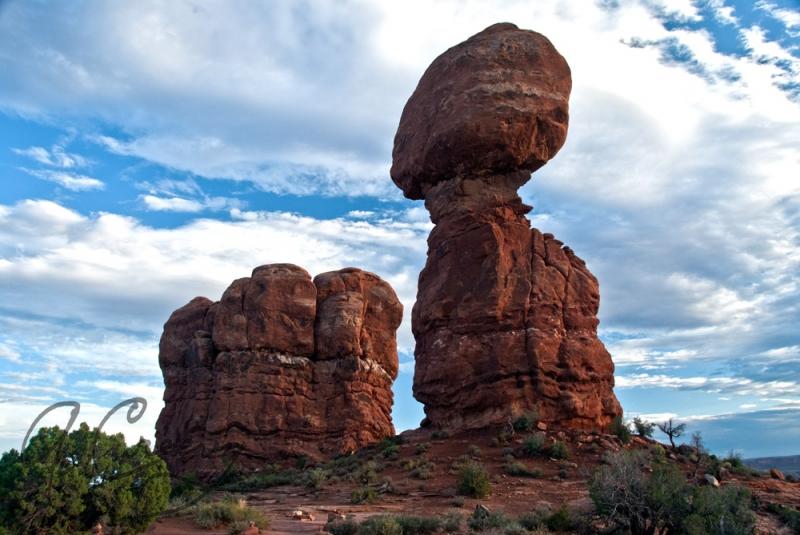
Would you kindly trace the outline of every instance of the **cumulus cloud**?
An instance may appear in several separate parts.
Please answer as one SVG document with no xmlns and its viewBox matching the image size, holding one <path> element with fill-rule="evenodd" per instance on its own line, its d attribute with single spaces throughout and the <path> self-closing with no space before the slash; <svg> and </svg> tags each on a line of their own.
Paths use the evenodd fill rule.
<svg viewBox="0 0 800 535">
<path fill-rule="evenodd" d="M 407 309 L 401 340 L 401 348 L 407 352 L 412 346 L 408 318 L 416 291 L 416 278 L 424 259 L 429 223 L 397 217 L 371 220 L 328 219 L 322 220 L 289 213 L 233 210 L 234 221 L 199 219 L 180 227 L 169 229 L 151 228 L 132 218 L 109 213 L 87 217 L 50 201 L 26 201 L 0 208 L 0 300 L 17 315 L 80 322 L 109 329 L 157 333 L 170 312 L 197 294 L 217 299 L 229 282 L 250 272 L 254 266 L 274 262 L 292 262 L 304 267 L 314 274 L 355 265 L 379 274 L 394 286 Z"/>
<path fill-rule="evenodd" d="M 717 52 L 712 39 L 701 31 L 667 30 L 663 17 L 695 22 L 701 17 L 696 3 L 689 0 L 653 0 L 572 4 L 551 0 L 543 2 L 505 2 L 501 8 L 480 2 L 443 2 L 423 9 L 419 3 L 341 2 L 277 2 L 232 6 L 224 2 L 140 2 L 134 7 L 91 2 L 77 6 L 47 6 L 12 1 L 3 9 L 0 46 L 14 46 L 18 52 L 1 59 L 7 82 L 0 82 L 0 107 L 31 116 L 61 117 L 79 115 L 93 117 L 121 127 L 123 135 L 96 134 L 95 139 L 109 149 L 208 177 L 251 181 L 267 191 L 302 194 L 400 196 L 386 179 L 393 134 L 402 106 L 426 65 L 442 50 L 500 19 L 544 31 L 569 59 L 575 74 L 575 93 L 614 94 L 627 109 L 625 115 L 642 110 L 669 140 L 679 139 L 705 113 L 729 107 L 730 97 L 751 101 L 762 112 L 788 120 L 786 96 L 777 86 L 789 79 L 775 80 L 777 65 L 763 63 L 760 49 L 751 57 L 737 57 Z M 660 47 L 666 42 L 684 48 L 700 70 L 728 73 L 710 86 L 685 61 L 671 66 Z M 71 15 L 82 17 L 80 29 L 68 23 Z M 631 49 L 631 39 L 654 46 Z M 718 12 L 730 14 L 721 1 L 716 2 Z"/>
</svg>

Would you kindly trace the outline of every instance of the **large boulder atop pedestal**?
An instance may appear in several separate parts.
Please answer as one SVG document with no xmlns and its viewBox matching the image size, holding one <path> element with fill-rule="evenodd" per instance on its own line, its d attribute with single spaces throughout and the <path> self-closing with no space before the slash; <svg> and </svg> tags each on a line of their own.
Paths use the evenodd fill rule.
<svg viewBox="0 0 800 535">
<path fill-rule="evenodd" d="M 605 429 L 622 410 L 613 392 L 613 361 L 597 335 L 599 299 L 598 283 L 583 261 L 554 237 L 531 228 L 525 215 L 531 208 L 521 202 L 516 190 L 557 152 L 567 137 L 570 67 L 545 36 L 507 24 L 496 24 L 441 54 L 426 71 L 404 109 L 395 140 L 391 177 L 409 199 L 424 199 L 435 226 L 430 235 L 427 263 L 420 275 L 417 298 L 412 313 L 412 330 L 416 339 L 414 391 L 432 425 L 455 430 L 503 424 L 520 413 L 536 409 L 543 421 L 579 429 Z"/>
<path fill-rule="evenodd" d="M 242 470 L 256 470 L 270 460 L 302 455 L 317 459 L 354 450 L 394 434 L 391 418 L 393 380 L 397 376 L 398 362 L 395 333 L 402 319 L 402 306 L 392 288 L 376 275 L 353 268 L 318 275 L 314 281 L 304 269 L 290 264 L 273 264 L 256 268 L 250 277 L 234 280 L 217 303 L 198 297 L 173 313 L 165 325 L 158 358 L 165 378 L 165 405 L 156 425 L 156 450 L 166 461 L 173 475 L 195 473 L 206 480 L 220 474 L 230 465 Z"/>
<path fill-rule="evenodd" d="M 568 64 L 546 37 L 533 31 L 521 30 L 508 22 L 493 25 L 440 55 L 425 72 L 403 111 L 395 140 L 391 177 L 408 198 L 421 199 L 429 186 L 454 177 L 499 174 L 520 170 L 535 171 L 555 155 L 566 139 L 568 118 L 568 100 L 571 89 L 571 76 Z"/>
</svg>

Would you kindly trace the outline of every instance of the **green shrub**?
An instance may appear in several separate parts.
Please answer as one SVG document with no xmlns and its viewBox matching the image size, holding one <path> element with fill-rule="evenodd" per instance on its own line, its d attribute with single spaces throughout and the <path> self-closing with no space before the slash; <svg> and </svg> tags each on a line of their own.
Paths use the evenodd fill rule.
<svg viewBox="0 0 800 535">
<path fill-rule="evenodd" d="M 431 438 L 435 440 L 439 440 L 449 438 L 449 435 L 450 436 L 448 432 L 444 430 L 437 430 L 432 433 Z"/>
<path fill-rule="evenodd" d="M 473 444 L 473 445 L 468 446 L 467 450 L 467 454 L 471 457 L 475 458 L 479 458 L 482 457 L 482 450 L 478 446 Z"/>
<path fill-rule="evenodd" d="M 781 505 L 771 503 L 766 505 L 766 510 L 778 516 L 782 523 L 783 523 L 796 534 L 800 535 L 800 511 Z"/>
<path fill-rule="evenodd" d="M 751 509 L 751 496 L 748 490 L 735 486 L 727 486 L 720 488 L 706 486 L 696 488 L 693 493 L 691 505 L 691 513 L 685 520 L 685 531 L 690 535 L 747 535 L 753 533 L 755 525 L 755 516 Z"/>
<path fill-rule="evenodd" d="M 357 504 L 372 503 L 378 499 L 378 496 L 375 490 L 368 487 L 363 487 L 359 489 L 356 489 L 351 492 L 350 501 L 353 504 Z"/>
<path fill-rule="evenodd" d="M 461 520 L 460 515 L 450 513 L 440 518 L 431 516 L 397 515 L 378 515 L 370 517 L 359 524 L 352 520 L 329 522 L 325 529 L 333 535 L 425 535 L 440 532 L 455 532 L 460 528 Z"/>
<path fill-rule="evenodd" d="M 510 442 L 512 437 L 511 433 L 505 430 L 501 430 L 496 437 L 493 438 L 491 442 L 492 446 L 496 447 L 507 446 Z"/>
<path fill-rule="evenodd" d="M 329 478 L 330 474 L 327 470 L 317 467 L 305 472 L 303 478 L 305 486 L 312 489 L 320 489 Z"/>
<path fill-rule="evenodd" d="M 457 490 L 459 494 L 479 498 L 486 498 L 491 492 L 491 486 L 488 475 L 485 469 L 481 464 L 473 462 L 467 462 L 459 469 Z"/>
<path fill-rule="evenodd" d="M 709 486 L 695 487 L 687 484 L 684 474 L 673 464 L 665 462 L 654 463 L 652 474 L 648 473 L 648 460 L 642 452 L 619 452 L 608 456 L 606 465 L 597 469 L 590 482 L 590 494 L 598 514 L 611 524 L 635 534 L 657 532 L 700 534 L 736 534 L 753 533 L 754 522 L 749 491 L 729 485 L 720 489 Z"/>
<path fill-rule="evenodd" d="M 504 467 L 506 474 L 514 476 L 536 478 L 541 477 L 541 471 L 536 469 L 532 469 L 520 462 L 511 461 L 505 464 Z"/>
<path fill-rule="evenodd" d="M 278 486 L 289 485 L 296 482 L 301 478 L 295 470 L 286 470 L 288 471 L 270 472 L 258 472 L 224 484 L 221 488 L 227 491 L 234 492 L 247 492 L 266 489 Z"/>
<path fill-rule="evenodd" d="M 442 528 L 444 532 L 449 533 L 455 533 L 460 531 L 463 518 L 462 519 L 462 515 L 456 512 L 447 512 L 442 518 Z"/>
<path fill-rule="evenodd" d="M 635 430 L 638 435 L 642 437 L 648 438 L 652 438 L 656 425 L 656 424 L 644 420 L 638 416 L 635 416 L 632 422 Z"/>
<path fill-rule="evenodd" d="M 201 486 L 201 483 L 195 472 L 187 474 L 180 477 L 172 487 L 170 497 L 175 497 L 187 495 L 194 495 Z"/>
<path fill-rule="evenodd" d="M 248 520 L 236 520 L 228 524 L 228 535 L 240 535 L 246 530 L 250 527 L 251 522 Z M 256 523 L 257 527 L 259 525 Z"/>
<path fill-rule="evenodd" d="M 399 446 L 396 444 L 392 444 L 381 450 L 381 455 L 385 458 L 390 459 L 394 459 L 398 457 L 399 451 Z"/>
<path fill-rule="evenodd" d="M 420 456 L 419 458 L 413 459 L 407 459 L 403 464 L 404 469 L 409 470 L 411 476 L 417 479 L 425 480 L 431 478 L 435 469 L 435 464 L 430 461 L 424 456 Z"/>
<path fill-rule="evenodd" d="M 538 412 L 534 409 L 519 416 L 513 421 L 513 428 L 517 431 L 525 432 L 533 430 L 536 426 L 539 420 Z"/>
<path fill-rule="evenodd" d="M 504 530 L 518 525 L 515 521 L 501 512 L 489 512 L 482 509 L 476 509 L 467 519 L 467 526 L 471 531 Z"/>
<path fill-rule="evenodd" d="M 672 509 L 664 510 L 666 506 L 683 507 L 686 503 L 686 485 L 683 478 L 673 466 L 664 464 L 657 466 L 652 477 L 646 472 L 647 459 L 640 451 L 609 454 L 606 458 L 606 465 L 597 469 L 590 481 L 589 490 L 597 512 L 610 524 L 629 529 L 633 534 L 650 532 L 660 529 L 675 528 Z"/>
<path fill-rule="evenodd" d="M 526 438 L 523 443 L 522 451 L 526 456 L 533 457 L 546 455 L 547 451 L 547 441 L 546 436 L 542 433 L 536 432 Z"/>
<path fill-rule="evenodd" d="M 425 516 L 397 515 L 395 518 L 401 528 L 403 535 L 421 535 L 434 533 L 443 528 L 443 521 L 437 517 Z"/>
<path fill-rule="evenodd" d="M 727 456 L 722 461 L 721 466 L 725 467 L 731 472 L 737 475 L 746 476 L 750 476 L 758 474 L 758 471 L 751 468 L 743 462 L 740 452 L 730 451 Z"/>
<path fill-rule="evenodd" d="M 624 444 L 630 443 L 631 436 L 631 432 L 629 427 L 624 421 L 622 416 L 618 414 L 613 420 L 610 427 L 610 432 L 616 436 Z"/>
<path fill-rule="evenodd" d="M 547 528 L 551 531 L 562 532 L 573 531 L 575 527 L 575 522 L 570 511 L 566 506 L 562 505 L 561 507 L 547 517 L 545 522 Z"/>
<path fill-rule="evenodd" d="M 358 535 L 403 535 L 403 529 L 401 525 L 395 517 L 386 515 L 369 517 L 360 524 L 358 530 Z"/>
<path fill-rule="evenodd" d="M 369 461 L 359 465 L 349 474 L 349 478 L 355 483 L 358 483 L 364 485 L 368 485 L 376 483 L 379 479 L 378 475 L 379 467 L 374 461 Z"/>
<path fill-rule="evenodd" d="M 550 514 L 546 509 L 541 509 L 539 510 L 522 514 L 518 519 L 518 523 L 524 528 L 530 531 L 538 530 L 547 527 L 547 520 Z"/>
<path fill-rule="evenodd" d="M 148 444 L 143 440 L 131 446 L 126 445 L 122 434 L 110 435 L 92 430 L 84 423 L 70 434 L 56 427 L 40 429 L 21 454 L 15 450 L 4 453 L 0 459 L 0 525 L 6 526 L 11 532 L 75 533 L 90 530 L 97 520 L 104 517 L 110 526 L 120 531 L 143 531 L 167 505 L 170 492 L 170 481 L 165 463 L 151 451 Z"/>
<path fill-rule="evenodd" d="M 416 445 L 415 449 L 415 453 L 419 455 L 422 454 L 426 453 L 429 449 L 430 448 L 430 444 L 426 442 L 424 443 L 420 443 Z"/>
<path fill-rule="evenodd" d="M 329 470 L 335 477 L 344 478 L 353 481 L 355 481 L 354 473 L 361 468 L 364 459 L 359 455 L 342 455 L 325 464 L 325 469 Z"/>
<path fill-rule="evenodd" d="M 551 457 L 555 459 L 564 460 L 568 459 L 570 454 L 569 450 L 567 446 L 564 442 L 560 441 L 555 441 L 550 447 L 549 453 Z"/>
<path fill-rule="evenodd" d="M 221 501 L 207 502 L 196 505 L 192 513 L 194 523 L 199 527 L 206 529 L 214 529 L 227 525 L 234 533 L 243 526 L 246 528 L 250 522 L 254 522 L 258 527 L 266 529 L 269 525 L 269 520 L 260 512 L 248 506 L 244 499 L 233 496 L 226 496 Z"/>
<path fill-rule="evenodd" d="M 358 523 L 353 520 L 340 520 L 327 523 L 325 529 L 332 535 L 357 535 L 359 527 Z"/>
</svg>

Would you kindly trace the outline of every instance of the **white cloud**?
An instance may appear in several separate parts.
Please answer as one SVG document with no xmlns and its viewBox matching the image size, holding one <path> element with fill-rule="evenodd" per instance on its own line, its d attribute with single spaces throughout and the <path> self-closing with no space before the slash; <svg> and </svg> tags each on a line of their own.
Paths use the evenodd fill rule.
<svg viewBox="0 0 800 535">
<path fill-rule="evenodd" d="M 348 217 L 360 219 L 367 219 L 372 217 L 376 215 L 376 212 L 368 210 L 352 210 L 347 213 Z"/>
<path fill-rule="evenodd" d="M 0 342 L 0 359 L 4 359 L 13 362 L 19 362 L 20 358 L 20 353 L 9 344 Z"/>
<path fill-rule="evenodd" d="M 26 201 L 0 210 L 0 298 L 17 312 L 55 319 L 76 320 L 109 329 L 130 329 L 156 333 L 171 311 L 198 294 L 217 299 L 233 279 L 249 274 L 254 266 L 274 262 L 293 262 L 315 274 L 354 265 L 375 272 L 392 284 L 405 305 L 406 317 L 401 333 L 401 347 L 408 352 L 413 346 L 408 319 L 415 296 L 417 275 L 423 264 L 430 224 L 400 217 L 370 221 L 341 219 L 320 220 L 287 213 L 233 211 L 238 220 L 231 222 L 200 219 L 175 229 L 155 229 L 130 218 L 104 212 L 88 218 L 49 201 Z M 47 296 L 58 295 L 57 301 Z"/>
<path fill-rule="evenodd" d="M 77 154 L 67 152 L 63 146 L 56 144 L 49 150 L 43 147 L 38 146 L 34 146 L 24 149 L 12 148 L 13 153 L 24 156 L 44 165 L 66 169 L 77 167 L 83 167 L 88 165 L 88 160 Z"/>
<path fill-rule="evenodd" d="M 22 169 L 27 173 L 41 179 L 55 183 L 69 190 L 78 192 L 92 190 L 100 190 L 105 189 L 105 185 L 103 181 L 95 178 L 80 174 L 66 171 L 47 170 L 39 169 Z"/>
<path fill-rule="evenodd" d="M 708 113 L 723 113 L 749 121 L 753 111 L 788 122 L 798 119 L 797 109 L 775 85 L 776 66 L 718 53 L 710 37 L 700 31 L 666 30 L 659 16 L 666 14 L 695 22 L 701 16 L 692 0 L 644 0 L 619 3 L 511 2 L 490 6 L 478 1 L 458 2 L 308 2 L 303 10 L 290 1 L 236 6 L 211 0 L 197 4 L 140 2 L 134 7 L 90 2 L 81 8 L 90 12 L 79 32 L 50 8 L 21 3 L 5 6 L 0 45 L 14 46 L 18 53 L 4 57 L 1 65 L 15 84 L 0 85 L 0 107 L 35 117 L 87 115 L 120 126 L 125 136 L 93 136 L 107 148 L 208 177 L 251 181 L 266 190 L 282 193 L 399 197 L 399 192 L 387 178 L 393 133 L 403 105 L 425 67 L 439 52 L 500 19 L 545 32 L 572 64 L 576 99 L 591 97 L 590 107 L 603 108 L 603 95 L 615 95 L 618 111 L 653 133 L 645 136 L 661 154 L 666 147 L 685 154 L 686 143 Z M 674 38 L 689 49 L 705 68 L 731 71 L 739 80 L 718 79 L 712 85 L 680 65 L 663 64 L 659 47 L 632 48 L 624 43 L 632 38 L 655 43 Z M 605 139 L 617 139 L 625 124 L 612 115 L 598 125 Z M 646 197 L 671 191 L 672 183 L 653 176 Z M 724 17 L 733 16 L 720 0 L 708 1 Z M 627 148 L 639 163 L 650 151 L 637 151 Z M 647 165 L 646 171 L 669 172 Z M 629 195 L 640 193 L 644 182 Z"/>
<path fill-rule="evenodd" d="M 755 5 L 757 8 L 765 11 L 785 25 L 787 29 L 800 28 L 800 11 L 794 11 L 790 9 L 782 8 L 771 2 L 763 0 L 758 0 Z"/>
<path fill-rule="evenodd" d="M 661 374 L 655 375 L 642 373 L 638 374 L 616 376 L 615 383 L 617 388 L 663 388 L 685 390 L 697 390 L 709 393 L 722 393 L 746 396 L 764 397 L 786 395 L 795 395 L 800 396 L 800 383 L 793 381 L 758 381 L 744 377 L 708 377 L 702 376 L 684 377 Z"/>
<path fill-rule="evenodd" d="M 666 14 L 671 15 L 683 20 L 694 21 L 699 21 L 703 17 L 701 17 L 696 4 L 693 0 L 650 0 L 653 4 L 663 9 Z"/>
<path fill-rule="evenodd" d="M 238 208 L 244 204 L 239 200 L 225 197 L 206 197 L 199 199 L 188 199 L 180 197 L 160 197 L 152 195 L 144 195 L 140 197 L 145 206 L 148 210 L 155 211 L 187 212 L 192 213 L 200 212 L 205 210 L 218 211 L 228 210 L 234 208 Z"/>
<path fill-rule="evenodd" d="M 148 210 L 157 211 L 193 212 L 198 212 L 204 209 L 204 205 L 198 201 L 176 197 L 159 197 L 151 195 L 143 195 L 141 198 Z"/>
<path fill-rule="evenodd" d="M 716 19 L 724 24 L 727 24 L 733 26 L 739 26 L 739 21 L 735 14 L 735 8 L 732 6 L 726 5 L 725 0 L 705 0 L 706 4 L 713 10 Z"/>
</svg>

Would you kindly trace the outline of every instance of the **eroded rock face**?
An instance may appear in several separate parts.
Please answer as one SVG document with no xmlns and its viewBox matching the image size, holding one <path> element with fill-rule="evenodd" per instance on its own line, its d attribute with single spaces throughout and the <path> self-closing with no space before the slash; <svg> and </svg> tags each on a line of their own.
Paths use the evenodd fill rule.
<svg viewBox="0 0 800 535">
<path fill-rule="evenodd" d="M 423 198 L 435 225 L 430 235 L 427 263 L 420 275 L 417 299 L 412 315 L 412 329 L 416 338 L 414 396 L 424 404 L 427 417 L 434 426 L 456 429 L 475 428 L 506 422 L 510 416 L 535 408 L 544 420 L 579 429 L 604 429 L 622 410 L 613 393 L 613 361 L 596 335 L 599 300 L 598 282 L 579 257 L 552 236 L 531 228 L 525 214 L 532 209 L 520 200 L 516 190 L 560 149 L 566 138 L 571 81 L 569 67 L 545 36 L 507 24 L 497 24 L 445 52 L 430 65 L 403 111 L 393 153 L 392 178 L 408 198 Z"/>
<path fill-rule="evenodd" d="M 395 334 L 402 317 L 402 306 L 392 288 L 375 274 L 352 268 L 318 275 L 313 281 L 304 269 L 286 263 L 257 267 L 250 277 L 233 281 L 218 303 L 199 296 L 173 313 L 165 325 L 160 344 L 159 361 L 165 378 L 165 406 L 156 425 L 156 451 L 165 459 L 173 475 L 195 473 L 206 479 L 222 473 L 230 463 L 245 470 L 262 468 L 265 461 L 287 456 L 305 455 L 314 458 L 350 451 L 395 434 L 391 421 L 392 385 L 398 369 Z"/>
</svg>

